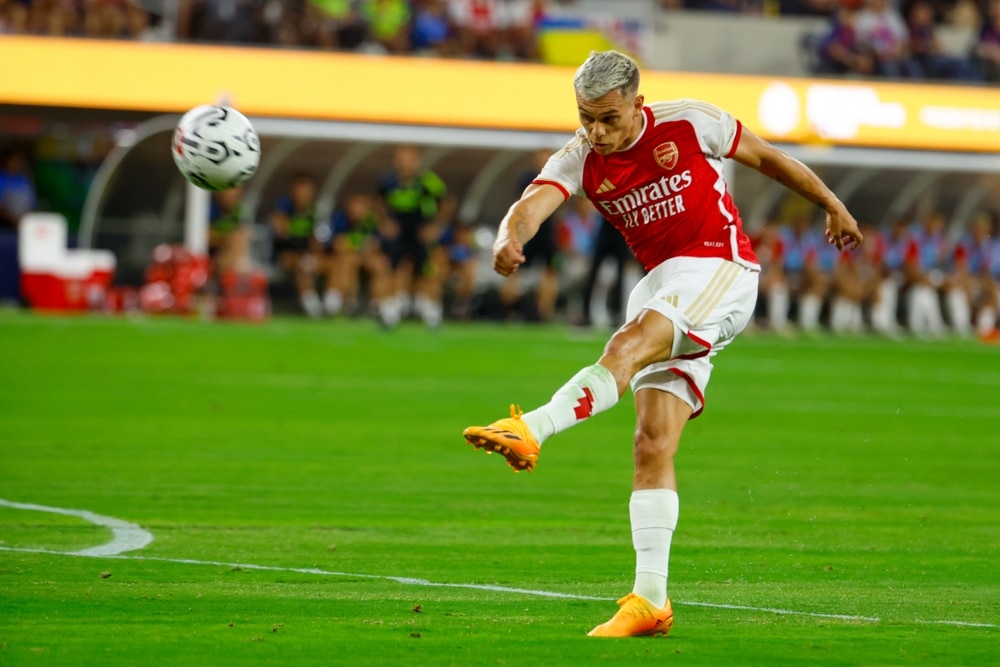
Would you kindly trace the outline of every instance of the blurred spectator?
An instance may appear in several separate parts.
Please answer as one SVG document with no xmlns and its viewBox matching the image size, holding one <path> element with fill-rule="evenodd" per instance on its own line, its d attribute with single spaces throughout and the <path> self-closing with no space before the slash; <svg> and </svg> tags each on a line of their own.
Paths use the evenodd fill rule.
<svg viewBox="0 0 1000 667">
<path fill-rule="evenodd" d="M 585 326 L 593 325 L 592 309 L 595 291 L 602 268 L 609 259 L 612 264 L 613 278 L 606 290 L 605 304 L 609 322 L 615 328 L 624 322 L 624 280 L 627 268 L 630 264 L 641 269 L 632 252 L 621 233 L 602 216 L 588 272 L 582 289 L 582 315 L 580 325 Z"/>
<path fill-rule="evenodd" d="M 828 16 L 836 12 L 839 7 L 844 5 L 843 1 L 833 0 L 778 0 L 779 14 L 783 16 L 801 15 Z"/>
<path fill-rule="evenodd" d="M 535 236 L 524 245 L 525 264 L 516 272 L 504 279 L 501 284 L 499 296 L 505 318 L 513 318 L 523 311 L 528 320 L 549 321 L 553 318 L 559 293 L 559 272 L 562 262 L 557 239 L 560 223 L 556 214 L 544 221 Z M 552 152 L 541 147 L 532 153 L 530 166 L 523 172 L 516 185 L 517 194 L 523 192 L 539 174 Z M 526 280 L 535 284 L 533 304 L 522 303 Z"/>
<path fill-rule="evenodd" d="M 26 213 L 33 211 L 38 203 L 34 184 L 29 173 L 27 161 L 21 153 L 13 148 L 0 153 L 0 228 L 17 228 L 21 217 Z"/>
<path fill-rule="evenodd" d="M 589 265 L 589 259 L 593 254 L 600 225 L 603 218 L 587 198 L 576 196 L 569 199 L 569 206 L 561 215 L 558 240 L 559 248 L 567 254 L 569 258 L 581 260 Z"/>
<path fill-rule="evenodd" d="M 816 73 L 827 74 L 855 74 L 864 76 L 871 75 L 875 70 L 875 61 L 868 49 L 859 41 L 855 27 L 857 8 L 851 3 L 844 2 L 832 16 L 830 31 L 818 43 Z"/>
<path fill-rule="evenodd" d="M 589 199 L 579 196 L 572 196 L 558 213 L 559 219 L 557 242 L 561 256 L 560 271 L 561 293 L 567 297 L 568 306 L 574 305 L 581 295 L 594 253 L 599 232 L 604 220 Z M 582 318 L 582 305 L 578 311 L 571 308 L 570 317 Z"/>
<path fill-rule="evenodd" d="M 83 35 L 87 37 L 100 38 L 118 38 L 128 36 L 126 30 L 129 22 L 125 7 L 118 3 L 105 0 L 88 0 L 82 4 L 83 16 Z"/>
<path fill-rule="evenodd" d="M 177 13 L 177 35 L 179 39 L 205 42 L 246 44 L 265 43 L 269 41 L 269 35 L 261 12 L 265 4 L 263 0 L 178 0 Z"/>
<path fill-rule="evenodd" d="M 362 14 L 368 25 L 371 38 L 389 53 L 405 53 L 410 51 L 410 22 L 411 16 L 409 3 L 405 0 L 366 0 L 362 5 Z"/>
<path fill-rule="evenodd" d="M 948 270 L 945 281 L 945 299 L 948 315 L 948 322 L 954 332 L 965 337 L 972 333 L 973 317 L 973 308 L 977 302 L 980 285 L 976 269 L 974 268 L 977 240 L 975 236 L 976 231 L 974 226 L 956 241 L 950 249 Z"/>
<path fill-rule="evenodd" d="M 274 256 L 277 266 L 293 274 L 301 305 L 305 313 L 311 317 L 320 317 L 326 307 L 332 314 L 339 311 L 342 301 L 327 288 L 324 294 L 325 301 L 321 301 L 317 291 L 317 276 L 322 275 L 325 268 L 325 253 L 316 235 L 317 222 L 315 212 L 317 185 L 312 176 L 300 173 L 293 177 L 288 195 L 278 199 L 270 216 L 270 222 L 274 239 Z"/>
<path fill-rule="evenodd" d="M 908 220 L 904 217 L 900 217 L 891 224 L 888 229 L 882 228 L 872 240 L 870 252 L 873 261 L 879 269 L 872 288 L 870 316 L 872 329 L 877 333 L 892 336 L 897 334 L 899 330 L 898 311 L 900 294 L 905 282 L 904 270 L 909 240 L 909 229 Z M 869 246 L 867 237 L 865 245 Z"/>
<path fill-rule="evenodd" d="M 0 34 L 24 34 L 30 32 L 30 15 L 29 6 L 25 3 L 14 0 L 0 0 Z"/>
<path fill-rule="evenodd" d="M 244 274 L 250 271 L 250 245 L 251 235 L 249 225 L 249 210 L 243 202 L 243 189 L 241 185 L 221 192 L 213 193 L 209 217 L 210 222 L 208 243 L 209 255 L 212 259 L 218 274 L 229 272 Z"/>
<path fill-rule="evenodd" d="M 300 35 L 299 43 L 335 49 L 353 50 L 365 43 L 368 38 L 368 28 L 361 13 L 360 0 L 309 0 L 303 9 L 298 23 Z M 294 46 L 292 36 L 288 44 Z"/>
<path fill-rule="evenodd" d="M 1000 269 L 1000 256 L 997 252 L 999 246 L 993 236 L 995 225 L 993 217 L 984 212 L 973 217 L 968 228 L 956 242 L 952 254 L 953 268 L 948 278 L 952 292 L 947 296 L 949 300 L 962 298 L 958 308 L 966 307 L 965 319 L 951 323 L 956 332 L 962 334 L 972 333 L 972 326 L 982 340 L 989 340 L 995 336 L 997 321 L 998 293 L 995 269 Z"/>
<path fill-rule="evenodd" d="M 125 7 L 126 18 L 125 23 L 125 35 L 130 38 L 141 40 L 152 39 L 153 35 L 152 30 L 152 23 L 150 14 L 141 5 L 137 0 L 131 0 Z"/>
<path fill-rule="evenodd" d="M 941 311 L 939 290 L 945 285 L 945 264 L 947 257 L 945 235 L 946 220 L 940 212 L 933 211 L 911 227 L 904 264 L 907 296 L 906 303 L 908 329 L 912 334 L 938 336 L 944 333 L 945 327 L 943 315 Z"/>
<path fill-rule="evenodd" d="M 500 27 L 503 31 L 501 49 L 499 57 L 506 60 L 537 60 L 539 56 L 537 40 L 536 26 L 544 18 L 545 10 L 545 3 L 541 0 L 499 0 L 499 6 L 501 13 Z"/>
<path fill-rule="evenodd" d="M 977 335 L 984 341 L 997 340 L 998 315 L 1000 315 L 1000 240 L 996 233 L 998 225 L 996 216 L 983 212 L 974 217 L 969 230 L 959 242 L 960 247 L 967 257 L 968 269 L 972 279 L 971 297 L 974 308 L 974 318 Z"/>
<path fill-rule="evenodd" d="M 376 185 L 378 197 L 375 201 L 384 229 L 384 248 L 391 261 L 394 279 L 389 298 L 384 300 L 379 311 L 380 322 L 387 327 L 394 327 L 410 310 L 409 295 L 413 295 L 412 308 L 428 326 L 437 327 L 443 319 L 442 290 L 447 268 L 447 255 L 441 250 L 440 240 L 451 218 L 454 208 L 454 199 L 447 196 L 447 187 L 435 173 L 422 167 L 420 153 L 416 146 L 405 144 L 395 148 L 391 169 L 381 174 Z"/>
<path fill-rule="evenodd" d="M 762 309 L 760 320 L 770 331 L 782 333 L 788 330 L 791 296 L 789 282 L 784 267 L 784 249 L 781 230 L 778 224 L 769 220 L 755 237 L 754 250 L 761 263 L 761 271 L 759 283 L 759 290 L 761 297 L 758 307 Z"/>
<path fill-rule="evenodd" d="M 463 54 L 476 58 L 494 59 L 500 54 L 502 22 L 497 0 L 449 0 L 447 3 L 450 19 L 455 29 Z"/>
<path fill-rule="evenodd" d="M 980 11 L 979 4 L 974 0 L 956 0 L 945 8 L 945 22 L 952 27 L 967 31 L 973 34 L 977 33 L 982 24 L 982 17 Z"/>
<path fill-rule="evenodd" d="M 150 34 L 151 16 L 143 7 L 139 0 L 35 0 L 31 1 L 17 0 L 2 0 L 0 4 L 0 33 L 40 34 L 55 36 L 82 36 L 100 38 L 145 38 Z"/>
<path fill-rule="evenodd" d="M 141 0 L 0 0 L 0 34 L 35 34 L 147 40 L 174 40 L 228 44 L 268 45 L 360 51 L 374 50 L 391 53 L 426 53 L 443 56 L 528 60 L 537 60 L 536 27 L 548 0 L 176 0 L 161 6 L 164 15 L 146 10 Z"/>
<path fill-rule="evenodd" d="M 477 262 L 475 245 L 472 226 L 455 221 L 451 224 L 442 239 L 442 245 L 447 255 L 448 267 L 448 276 L 452 279 L 454 286 L 454 301 L 452 305 L 452 315 L 459 320 L 469 319 L 472 315 L 472 304 L 475 290 Z"/>
<path fill-rule="evenodd" d="M 31 3 L 31 9 L 29 31 L 35 34 L 43 34 L 57 36 L 78 35 L 83 33 L 82 8 L 70 3 L 59 2 L 58 0 L 37 0 Z"/>
<path fill-rule="evenodd" d="M 1000 0 L 989 0 L 983 22 L 977 42 L 973 49 L 973 59 L 984 79 L 993 82 L 1000 81 Z"/>
<path fill-rule="evenodd" d="M 351 194 L 344 198 L 343 204 L 334 213 L 332 223 L 331 257 L 327 267 L 329 286 L 326 299 L 328 312 L 335 310 L 336 302 L 341 299 L 347 312 L 357 312 L 361 307 L 362 299 L 361 290 L 363 282 L 367 287 L 367 301 L 377 309 L 389 294 L 391 275 L 391 268 L 388 257 L 383 253 L 378 229 L 379 221 L 369 198 L 361 194 Z"/>
<path fill-rule="evenodd" d="M 937 79 L 973 81 L 980 78 L 969 60 L 949 55 L 944 50 L 936 32 L 935 19 L 933 6 L 926 0 L 916 0 L 907 10 L 910 50 L 927 78 Z"/>
<path fill-rule="evenodd" d="M 447 4 L 445 0 L 425 0 L 416 3 L 412 24 L 411 37 L 411 46 L 416 53 L 424 53 L 440 56 L 450 56 L 458 54 L 459 48 L 454 29 L 448 17 Z"/>
<path fill-rule="evenodd" d="M 819 226 L 813 225 L 808 212 L 802 211 L 794 215 L 790 226 L 782 228 L 780 232 L 784 275 L 787 277 L 789 294 L 797 309 L 798 323 L 802 331 L 811 332 L 819 328 L 822 309 L 830 284 L 830 268 L 825 260 L 829 256 L 828 245 Z M 782 318 L 780 314 L 776 314 L 776 321 L 780 322 Z"/>
<path fill-rule="evenodd" d="M 706 11 L 730 12 L 741 13 L 760 13 L 761 0 L 686 0 L 683 4 L 684 8 Z"/>
<path fill-rule="evenodd" d="M 868 269 L 864 252 L 860 249 L 855 252 L 845 252 L 837 254 L 831 278 L 831 297 L 829 319 L 830 330 L 835 333 L 862 333 L 864 328 L 863 313 L 863 304 L 869 296 L 869 280 Z"/>
<path fill-rule="evenodd" d="M 889 0 L 867 0 L 865 7 L 858 12 L 854 23 L 858 41 L 863 48 L 869 50 L 874 56 L 876 74 L 892 78 L 914 78 L 922 76 L 921 67 L 911 55 L 909 45 L 909 33 L 906 23 L 898 11 L 889 4 Z"/>
</svg>

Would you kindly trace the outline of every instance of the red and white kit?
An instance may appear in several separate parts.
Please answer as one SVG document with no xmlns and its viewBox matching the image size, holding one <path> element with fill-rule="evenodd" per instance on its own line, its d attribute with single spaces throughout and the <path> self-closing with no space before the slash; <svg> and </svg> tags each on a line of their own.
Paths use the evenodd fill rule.
<svg viewBox="0 0 1000 667">
<path fill-rule="evenodd" d="M 639 261 L 649 270 L 672 257 L 715 257 L 730 260 L 752 269 L 760 268 L 723 177 L 723 158 L 730 158 L 737 148 L 742 128 L 740 122 L 718 107 L 700 101 L 680 100 L 656 103 L 643 107 L 644 125 L 639 137 L 627 149 L 604 156 L 592 151 L 582 129 L 559 151 L 552 156 L 534 182 L 554 185 L 562 190 L 567 199 L 572 194 L 585 195 L 624 236 Z"/>
<path fill-rule="evenodd" d="M 692 405 L 695 415 L 700 414 L 712 365 L 709 360 L 746 326 L 752 315 L 756 299 L 759 265 L 723 176 L 723 159 L 734 156 L 743 127 L 734 117 L 714 105 L 686 99 L 643 106 L 643 129 L 631 146 L 606 156 L 593 151 L 582 128 L 564 147 L 553 155 L 533 183 L 554 185 L 566 196 L 585 195 L 624 236 L 636 257 L 650 271 L 630 295 L 627 316 L 631 320 L 643 309 L 657 310 L 675 324 L 673 358 L 668 362 L 654 364 L 639 372 L 632 381 L 633 391 L 649 387 L 673 393 Z"/>
</svg>

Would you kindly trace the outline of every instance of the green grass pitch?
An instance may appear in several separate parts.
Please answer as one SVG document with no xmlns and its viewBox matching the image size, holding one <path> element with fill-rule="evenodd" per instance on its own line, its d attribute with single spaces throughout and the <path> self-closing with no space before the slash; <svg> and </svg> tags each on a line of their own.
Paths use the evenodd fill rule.
<svg viewBox="0 0 1000 667">
<path fill-rule="evenodd" d="M 279 320 L 259 326 L 163 319 L 59 318 L 0 312 L 0 499 L 91 512 L 140 525 L 155 540 L 116 559 L 64 555 L 108 542 L 113 532 L 78 517 L 0 506 L 0 665 L 667 665 L 995 665 L 1000 653 L 1000 490 L 1000 349 L 971 343 L 743 336 L 717 358 L 706 413 L 688 426 L 678 459 L 682 510 L 669 569 L 677 623 L 667 639 L 595 640 L 584 634 L 615 611 L 614 599 L 630 590 L 633 562 L 627 513 L 634 414 L 630 400 L 547 443 L 536 472 L 513 474 L 500 459 L 465 446 L 461 430 L 503 416 L 510 401 L 533 408 L 602 349 L 604 336 L 556 327 L 453 325 L 433 333 L 413 324 L 385 334 L 369 322 Z"/>
</svg>

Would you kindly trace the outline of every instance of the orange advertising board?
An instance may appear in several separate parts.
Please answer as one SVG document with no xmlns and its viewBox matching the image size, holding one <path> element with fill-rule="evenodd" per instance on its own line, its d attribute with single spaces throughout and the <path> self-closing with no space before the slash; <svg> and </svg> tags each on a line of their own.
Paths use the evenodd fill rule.
<svg viewBox="0 0 1000 667">
<path fill-rule="evenodd" d="M 18 64 L 0 74 L 0 104 L 56 106 L 168 112 L 181 112 L 199 104 L 225 99 L 249 115 L 385 123 L 569 132 L 577 126 L 571 67 L 375 56 L 292 50 L 4 36 L 0 41 L 0 62 Z M 645 71 L 641 90 L 649 100 L 695 97 L 722 106 L 763 137 L 775 142 L 1000 153 L 1000 88 Z"/>
</svg>

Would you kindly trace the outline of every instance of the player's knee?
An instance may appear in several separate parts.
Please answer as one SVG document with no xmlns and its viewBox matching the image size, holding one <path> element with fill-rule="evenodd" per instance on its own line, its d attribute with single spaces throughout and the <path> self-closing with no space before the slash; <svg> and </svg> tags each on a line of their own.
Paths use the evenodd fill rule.
<svg viewBox="0 0 1000 667">
<path fill-rule="evenodd" d="M 661 461 L 666 458 L 673 458 L 677 450 L 677 438 L 672 437 L 669 433 L 657 429 L 653 429 L 639 425 L 634 435 L 634 458 L 637 464 L 641 466 L 645 462 Z"/>
</svg>

